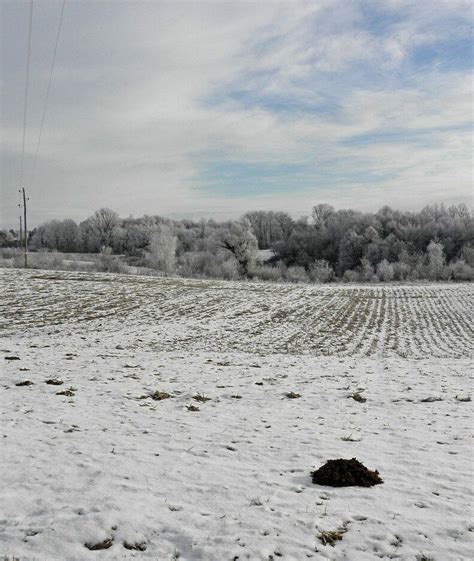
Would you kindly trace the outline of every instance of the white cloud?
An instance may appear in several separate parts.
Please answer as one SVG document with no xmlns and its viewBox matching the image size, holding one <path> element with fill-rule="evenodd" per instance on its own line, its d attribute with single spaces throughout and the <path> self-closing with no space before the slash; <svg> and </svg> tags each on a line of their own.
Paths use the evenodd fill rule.
<svg viewBox="0 0 474 561">
<path fill-rule="evenodd" d="M 114 207 L 122 214 L 158 213 L 177 214 L 199 213 L 235 215 L 252 207 L 286 208 L 298 214 L 306 211 L 319 196 L 336 205 L 359 205 L 374 208 L 386 202 L 406 207 L 451 196 L 453 200 L 470 198 L 470 139 L 466 133 L 452 130 L 465 125 L 470 111 L 470 87 L 467 72 L 445 73 L 436 68 L 419 76 L 411 74 L 408 84 L 393 80 L 411 49 L 449 35 L 450 31 L 443 21 L 457 16 L 462 22 L 468 3 L 452 0 L 433 3 L 390 0 L 384 8 L 404 17 L 386 33 L 377 35 L 361 24 L 360 4 L 370 8 L 372 2 L 268 2 L 68 3 L 39 164 L 37 181 L 31 193 L 33 221 L 68 215 L 80 219 L 101 205 Z M 234 161 L 325 166 L 331 161 L 341 176 L 380 172 L 382 179 L 376 186 L 352 179 L 348 184 L 326 187 L 317 179 L 306 191 L 227 199 L 225 195 L 200 189 L 199 173 L 213 153 L 217 152 Z M 12 52 L 6 52 L 5 79 L 11 78 L 11 85 L 3 87 L 5 103 L 2 121 L 4 222 L 15 223 L 18 162 L 21 131 L 22 60 Z M 266 100 L 278 95 L 307 105 L 322 103 L 332 95 L 338 104 L 338 116 L 316 111 L 285 112 L 268 105 L 244 103 L 225 94 L 235 87 Z M 27 165 L 31 165 L 45 80 L 48 70 L 48 58 L 38 56 L 32 89 Z M 347 143 L 354 135 L 392 133 L 406 134 L 404 141 L 389 138 L 364 144 Z M 372 71 L 376 78 L 355 85 L 350 81 L 357 64 Z M 54 28 L 35 34 L 46 56 Z M 41 7 L 38 17 L 54 22 L 55 6 Z M 392 79 L 377 81 L 377 72 Z M 443 192 L 443 185 L 450 187 L 451 193 Z"/>
</svg>

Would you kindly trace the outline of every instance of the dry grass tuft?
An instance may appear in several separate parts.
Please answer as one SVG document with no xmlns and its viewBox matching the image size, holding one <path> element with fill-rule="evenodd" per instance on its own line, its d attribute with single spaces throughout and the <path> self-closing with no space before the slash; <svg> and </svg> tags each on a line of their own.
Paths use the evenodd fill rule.
<svg viewBox="0 0 474 561">
<path fill-rule="evenodd" d="M 33 385 L 33 382 L 29 380 L 26 380 L 18 382 L 14 385 L 18 387 L 27 386 Z"/>
<path fill-rule="evenodd" d="M 336 542 L 342 540 L 343 536 L 347 531 L 347 527 L 344 526 L 334 531 L 322 531 L 318 537 L 318 538 L 324 546 L 329 545 L 333 547 L 335 546 Z"/>
<path fill-rule="evenodd" d="M 360 442 L 361 440 L 361 438 L 354 438 L 351 433 L 350 435 L 341 437 L 341 440 L 347 442 Z"/>
<path fill-rule="evenodd" d="M 58 379 L 49 379 L 44 382 L 49 385 L 53 385 L 58 386 L 63 384 L 64 383 L 62 380 Z"/>
<path fill-rule="evenodd" d="M 196 412 L 200 411 L 199 407 L 198 407 L 194 405 L 187 405 L 186 407 L 188 411 L 192 412 Z"/>
<path fill-rule="evenodd" d="M 197 394 L 192 397 L 192 398 L 197 401 L 203 403 L 211 400 L 211 398 L 206 396 L 203 394 Z"/>
<path fill-rule="evenodd" d="M 290 399 L 296 399 L 301 397 L 301 394 L 291 391 L 285 394 L 286 397 Z"/>
</svg>

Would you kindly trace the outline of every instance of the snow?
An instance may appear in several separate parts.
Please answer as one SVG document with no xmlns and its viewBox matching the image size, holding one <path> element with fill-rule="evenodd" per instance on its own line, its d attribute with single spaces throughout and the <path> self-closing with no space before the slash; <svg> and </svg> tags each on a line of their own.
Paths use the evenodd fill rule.
<svg viewBox="0 0 474 561">
<path fill-rule="evenodd" d="M 320 560 L 432 559 L 443 561 L 472 558 L 472 402 L 466 401 L 471 389 L 470 315 L 471 285 L 353 286 L 319 287 L 140 278 L 101 274 L 2 270 L 0 274 L 2 297 L 0 406 L 2 434 L 0 458 L 0 555 L 55 561 L 100 559 L 263 560 Z M 330 488 L 312 484 L 310 474 L 329 459 L 358 457 L 369 469 L 377 469 L 385 483 L 372 488 Z M 333 547 L 318 540 L 321 531 L 347 530 Z M 96 544 L 108 538 L 113 540 L 111 548 L 90 552 L 84 544 Z M 173 396 L 157 402 L 147 397 L 157 389 Z M 146 551 L 128 551 L 122 543 L 146 545 Z M 44 383 L 51 377 L 65 381 L 60 387 Z M 359 391 L 368 401 L 361 404 L 350 397 Z M 211 398 L 203 403 L 192 398 L 197 394 Z M 288 399 L 287 392 L 301 393 L 301 398 Z M 56 395 L 72 387 L 74 396 Z M 33 385 L 15 386 L 26 379 Z"/>
</svg>

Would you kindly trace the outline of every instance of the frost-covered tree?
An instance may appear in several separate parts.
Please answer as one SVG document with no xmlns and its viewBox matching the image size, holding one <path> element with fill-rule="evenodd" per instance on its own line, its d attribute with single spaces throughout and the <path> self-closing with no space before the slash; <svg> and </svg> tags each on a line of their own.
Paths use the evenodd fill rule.
<svg viewBox="0 0 474 561">
<path fill-rule="evenodd" d="M 429 243 L 427 250 L 428 260 L 428 266 L 429 276 L 431 280 L 440 280 L 446 277 L 446 263 L 443 244 L 434 240 Z"/>
<path fill-rule="evenodd" d="M 244 276 L 248 276 L 251 269 L 255 262 L 258 247 L 257 240 L 252 231 L 251 225 L 248 220 L 243 219 L 237 222 L 232 222 L 225 228 L 218 233 L 218 245 L 232 254 L 238 262 L 241 272 Z"/>
<path fill-rule="evenodd" d="M 166 276 L 174 273 L 176 269 L 176 260 L 177 238 L 170 226 L 166 224 L 160 224 L 151 236 L 150 242 L 145 256 L 147 264 L 152 268 L 162 271 Z"/>
</svg>

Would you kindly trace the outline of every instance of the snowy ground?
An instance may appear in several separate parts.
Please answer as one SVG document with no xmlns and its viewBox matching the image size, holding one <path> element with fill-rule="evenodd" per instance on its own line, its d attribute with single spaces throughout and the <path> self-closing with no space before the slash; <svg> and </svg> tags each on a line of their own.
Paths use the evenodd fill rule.
<svg viewBox="0 0 474 561">
<path fill-rule="evenodd" d="M 470 559 L 473 550 L 472 495 L 472 412 L 470 370 L 472 285 L 451 285 L 327 287 L 188 281 L 92 274 L 0 270 L 1 344 L 0 557 L 51 561 L 136 559 L 171 560 L 361 560 L 392 559 L 449 561 Z M 311 484 L 310 472 L 332 458 L 356 457 L 371 469 L 378 469 L 385 483 L 372 488 L 331 488 Z M 321 532 L 343 530 L 334 545 L 322 544 Z M 158 389 L 173 396 L 157 402 L 146 396 Z M 112 546 L 95 552 L 86 548 L 110 538 Z M 360 393 L 367 401 L 358 403 L 350 395 Z M 46 384 L 47 379 L 60 379 L 62 386 Z M 288 391 L 302 395 L 298 399 L 287 398 Z M 144 551 L 126 549 L 124 545 L 141 547 Z M 67 389 L 74 395 L 56 395 Z M 29 380 L 33 385 L 15 386 Z"/>
</svg>

